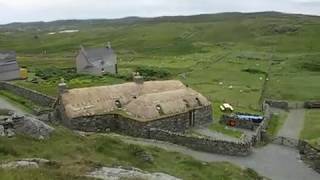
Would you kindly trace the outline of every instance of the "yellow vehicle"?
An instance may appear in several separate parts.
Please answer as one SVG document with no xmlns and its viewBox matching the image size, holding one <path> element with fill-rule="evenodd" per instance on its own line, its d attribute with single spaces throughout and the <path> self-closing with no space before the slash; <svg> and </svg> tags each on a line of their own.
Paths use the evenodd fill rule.
<svg viewBox="0 0 320 180">
<path fill-rule="evenodd" d="M 25 68 L 20 68 L 20 78 L 23 79 L 27 79 L 28 77 L 28 70 Z"/>
</svg>

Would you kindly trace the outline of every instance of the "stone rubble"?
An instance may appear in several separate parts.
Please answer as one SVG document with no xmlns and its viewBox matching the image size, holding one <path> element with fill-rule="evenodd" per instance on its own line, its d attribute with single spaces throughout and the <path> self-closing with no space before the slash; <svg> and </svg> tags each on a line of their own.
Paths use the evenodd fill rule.
<svg viewBox="0 0 320 180">
<path fill-rule="evenodd" d="M 49 135 L 55 130 L 52 127 L 39 120 L 32 117 L 24 116 L 19 115 L 13 112 L 10 112 L 10 113 L 3 115 L 0 116 L 0 137 L 6 137 L 11 138 L 18 134 L 26 135 L 27 136 L 38 139 L 47 139 L 51 136 Z"/>
</svg>

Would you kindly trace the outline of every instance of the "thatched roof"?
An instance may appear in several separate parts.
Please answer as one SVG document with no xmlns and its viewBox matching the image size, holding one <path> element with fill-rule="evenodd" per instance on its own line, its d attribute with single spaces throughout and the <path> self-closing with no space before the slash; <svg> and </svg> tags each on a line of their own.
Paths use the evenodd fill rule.
<svg viewBox="0 0 320 180">
<path fill-rule="evenodd" d="M 200 94 L 185 86 L 179 81 L 170 80 L 172 81 L 153 81 L 145 82 L 142 84 L 138 84 L 133 82 L 116 85 L 96 87 L 73 89 L 71 89 L 61 95 L 61 101 L 69 118 L 74 118 L 87 116 L 100 115 L 117 112 L 121 111 L 134 119 L 145 122 L 161 118 L 161 117 L 173 115 L 188 111 L 188 110 L 199 107 L 210 105 L 210 102 Z"/>
</svg>

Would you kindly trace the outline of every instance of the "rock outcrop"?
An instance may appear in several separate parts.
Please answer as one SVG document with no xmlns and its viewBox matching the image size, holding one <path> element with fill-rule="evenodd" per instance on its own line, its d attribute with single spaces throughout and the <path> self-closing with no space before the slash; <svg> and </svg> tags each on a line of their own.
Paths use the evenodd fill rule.
<svg viewBox="0 0 320 180">
<path fill-rule="evenodd" d="M 13 112 L 11 112 L 7 114 L 2 114 L 0 117 L 0 137 L 10 137 L 8 138 L 15 136 L 16 134 L 20 134 L 34 138 L 39 139 L 45 139 L 49 138 L 51 134 L 54 130 L 52 127 L 37 119 L 33 117 L 19 115 Z"/>
<path fill-rule="evenodd" d="M 16 116 L 13 118 L 15 132 L 18 133 L 26 135 L 37 139 L 47 139 L 51 136 L 50 135 L 54 130 L 55 129 L 48 125 L 43 122 L 32 117 Z"/>
<path fill-rule="evenodd" d="M 15 161 L 7 162 L 9 163 L 0 164 L 0 168 L 5 169 L 9 169 L 26 168 L 39 168 L 41 166 L 46 165 L 52 163 L 49 160 L 37 158 L 34 158 L 30 159 L 24 159 Z"/>
<path fill-rule="evenodd" d="M 91 177 L 106 180 L 113 180 L 130 179 L 149 180 L 181 180 L 181 179 L 162 173 L 149 173 L 135 168 L 125 169 L 121 167 L 117 168 L 113 168 L 103 167 L 87 175 L 89 177 Z"/>
</svg>

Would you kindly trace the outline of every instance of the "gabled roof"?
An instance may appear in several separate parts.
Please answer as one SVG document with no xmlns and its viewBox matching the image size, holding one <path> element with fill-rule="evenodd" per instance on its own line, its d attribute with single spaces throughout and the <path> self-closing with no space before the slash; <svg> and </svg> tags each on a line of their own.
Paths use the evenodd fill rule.
<svg viewBox="0 0 320 180">
<path fill-rule="evenodd" d="M 106 47 L 102 48 L 85 48 L 81 46 L 81 52 L 86 58 L 86 59 L 90 65 L 94 66 L 98 66 L 102 63 L 104 64 L 108 62 L 106 61 L 111 61 L 112 59 L 111 57 L 115 56 L 115 54 L 112 48 L 110 47 L 111 48 Z"/>
<path fill-rule="evenodd" d="M 61 95 L 61 101 L 68 118 L 73 118 L 107 114 L 121 111 L 128 116 L 142 122 L 146 122 L 162 118 L 163 117 L 179 114 L 198 107 L 210 105 L 209 101 L 199 93 L 185 86 L 179 81 L 172 80 L 170 81 L 149 81 L 142 84 L 133 83 L 126 83 L 117 85 L 96 87 L 87 88 L 71 89 Z"/>
<path fill-rule="evenodd" d="M 17 63 L 16 58 L 16 53 L 13 51 L 0 51 L 0 73 L 2 72 L 6 72 L 18 70 L 20 69 Z"/>
<path fill-rule="evenodd" d="M 0 63 L 8 62 L 12 61 L 16 61 L 16 53 L 13 51 L 0 51 Z"/>
</svg>

